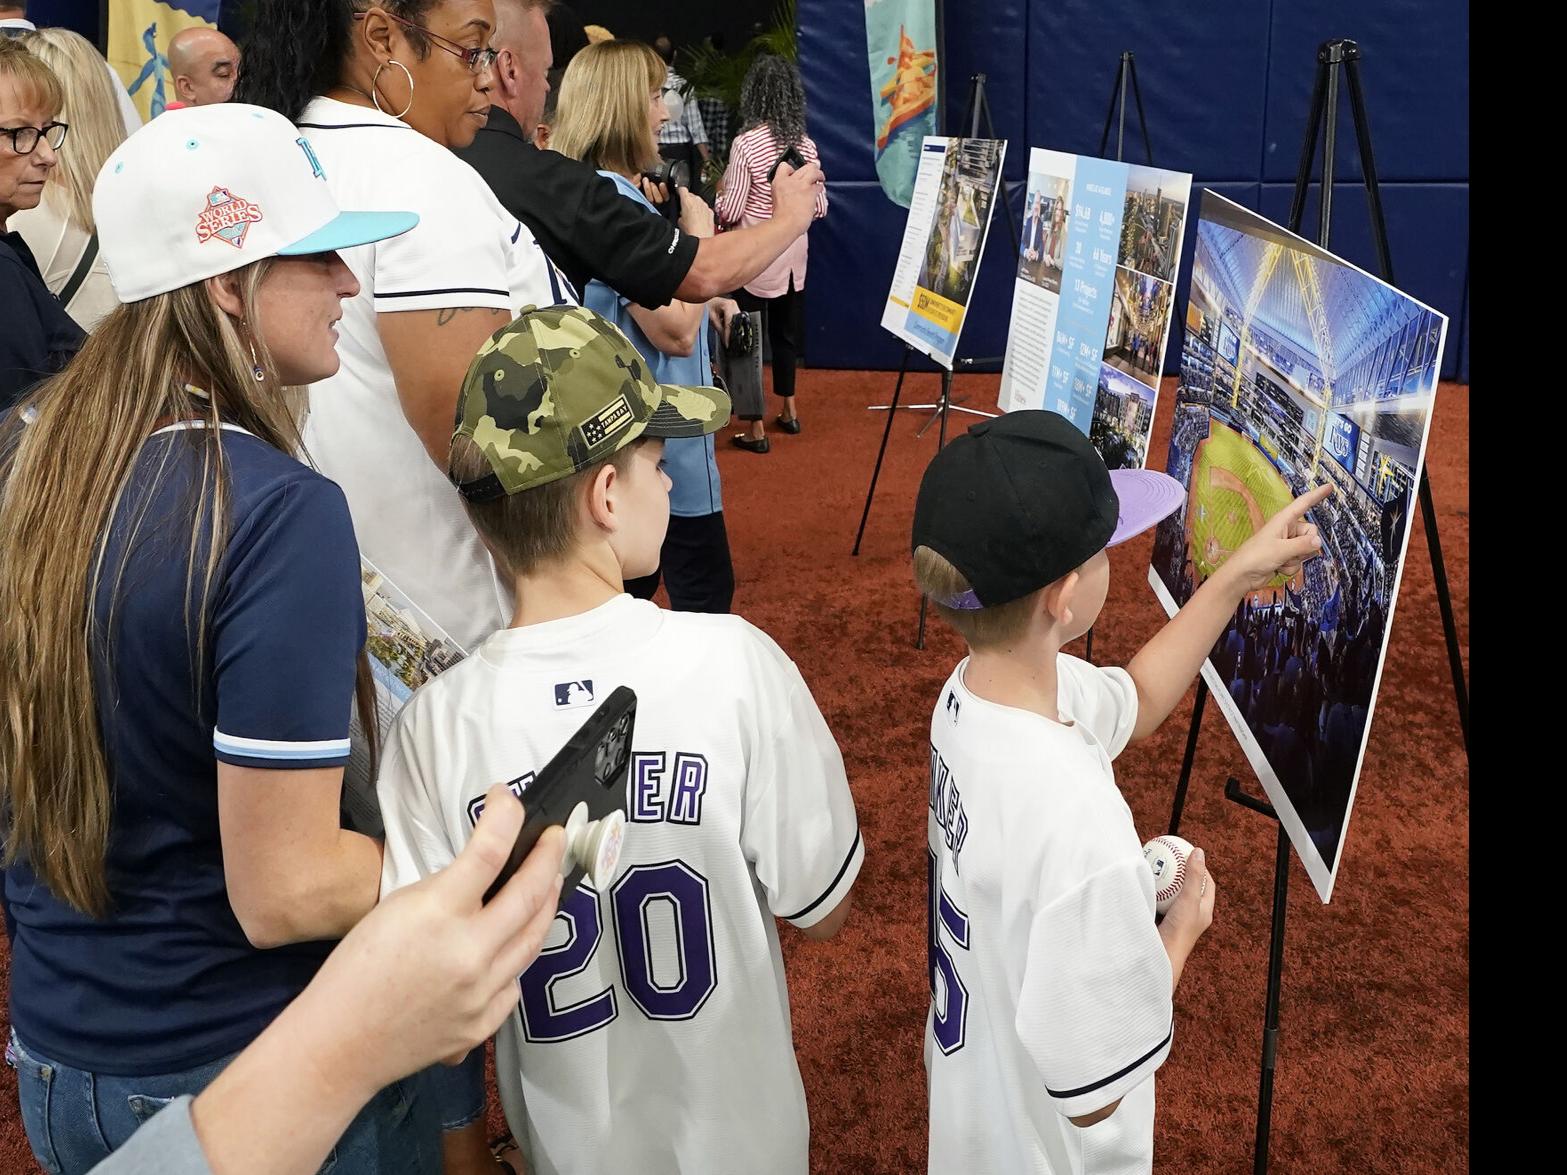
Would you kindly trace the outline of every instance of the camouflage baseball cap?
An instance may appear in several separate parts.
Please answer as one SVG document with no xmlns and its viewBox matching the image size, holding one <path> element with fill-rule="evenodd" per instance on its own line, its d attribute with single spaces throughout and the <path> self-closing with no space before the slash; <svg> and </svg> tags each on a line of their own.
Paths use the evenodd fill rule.
<svg viewBox="0 0 1567 1175">
<path fill-rule="evenodd" d="M 470 436 L 485 454 L 492 473 L 456 487 L 468 500 L 486 501 L 549 483 L 594 465 L 641 437 L 664 438 L 696 437 L 715 432 L 727 423 L 731 410 L 730 397 L 718 388 L 663 385 L 655 381 L 645 360 L 618 327 L 591 310 L 577 306 L 529 307 L 487 340 L 464 375 L 454 436 Z"/>
</svg>

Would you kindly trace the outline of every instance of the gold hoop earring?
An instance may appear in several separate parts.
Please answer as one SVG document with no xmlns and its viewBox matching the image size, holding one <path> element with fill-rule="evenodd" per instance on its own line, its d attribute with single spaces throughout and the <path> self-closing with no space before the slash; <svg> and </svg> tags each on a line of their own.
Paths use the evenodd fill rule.
<svg viewBox="0 0 1567 1175">
<path fill-rule="evenodd" d="M 414 98 L 414 81 L 408 68 L 393 58 L 378 66 L 372 77 L 371 94 L 372 102 L 377 111 L 397 119 L 402 119 L 411 108 Z M 408 101 L 403 111 L 395 114 L 391 114 L 383 109 L 380 105 L 377 87 L 380 72 L 389 65 L 394 66 L 402 70 L 407 80 L 409 91 Z"/>
</svg>

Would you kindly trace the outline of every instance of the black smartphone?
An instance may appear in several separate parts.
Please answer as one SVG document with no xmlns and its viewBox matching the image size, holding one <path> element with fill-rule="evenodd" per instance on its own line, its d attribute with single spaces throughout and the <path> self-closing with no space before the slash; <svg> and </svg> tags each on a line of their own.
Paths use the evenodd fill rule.
<svg viewBox="0 0 1567 1175">
<path fill-rule="evenodd" d="M 795 146 L 790 145 L 779 157 L 772 166 L 766 177 L 769 184 L 773 182 L 780 165 L 787 163 L 794 169 L 798 170 L 806 165 L 807 161 Z"/>
<path fill-rule="evenodd" d="M 618 686 L 548 763 L 526 784 L 521 796 L 527 815 L 506 863 L 483 898 L 487 904 L 518 869 L 545 830 L 552 825 L 568 826 L 579 804 L 586 806 L 585 822 L 614 820 L 617 825 L 624 820 L 637 699 L 630 687 Z M 581 861 L 575 859 L 569 842 L 562 894 L 571 892 L 583 879 L 586 872 Z M 590 683 L 579 684 L 591 689 Z"/>
</svg>

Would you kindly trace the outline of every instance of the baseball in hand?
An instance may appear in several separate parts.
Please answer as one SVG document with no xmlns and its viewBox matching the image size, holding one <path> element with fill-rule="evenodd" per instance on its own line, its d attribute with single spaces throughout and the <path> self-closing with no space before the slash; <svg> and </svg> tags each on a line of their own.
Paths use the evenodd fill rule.
<svg viewBox="0 0 1567 1175">
<path fill-rule="evenodd" d="M 1179 893 L 1189 871 L 1187 863 L 1194 850 L 1191 844 L 1178 836 L 1162 835 L 1147 842 L 1143 849 L 1145 858 L 1153 872 L 1156 894 L 1156 915 L 1164 915 Z"/>
</svg>

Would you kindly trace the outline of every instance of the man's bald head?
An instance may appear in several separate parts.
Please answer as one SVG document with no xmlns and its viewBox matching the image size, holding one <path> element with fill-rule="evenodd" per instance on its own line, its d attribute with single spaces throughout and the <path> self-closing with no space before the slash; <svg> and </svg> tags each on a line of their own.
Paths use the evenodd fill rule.
<svg viewBox="0 0 1567 1175">
<path fill-rule="evenodd" d="M 549 0 L 495 0 L 497 27 L 490 43 L 502 54 L 496 65 L 496 86 L 492 93 L 492 102 L 506 109 L 518 123 L 525 135 L 531 138 L 541 120 L 549 88 L 548 74 L 552 66 L 553 52 L 547 16 Z"/>
<path fill-rule="evenodd" d="M 169 67 L 179 101 L 187 105 L 203 105 L 227 102 L 231 97 L 239 74 L 240 52 L 234 42 L 219 30 L 211 28 L 188 28 L 178 33 L 171 39 L 168 52 Z"/>
</svg>

